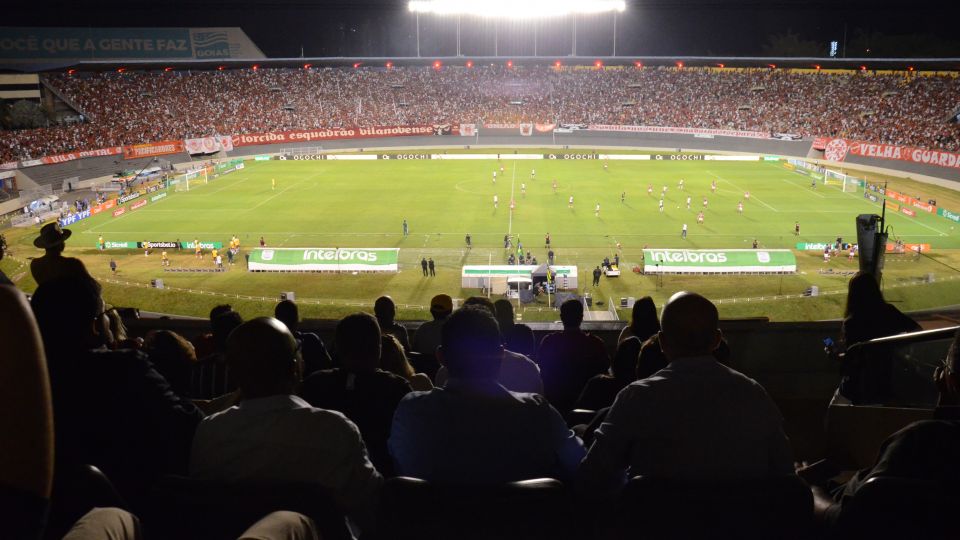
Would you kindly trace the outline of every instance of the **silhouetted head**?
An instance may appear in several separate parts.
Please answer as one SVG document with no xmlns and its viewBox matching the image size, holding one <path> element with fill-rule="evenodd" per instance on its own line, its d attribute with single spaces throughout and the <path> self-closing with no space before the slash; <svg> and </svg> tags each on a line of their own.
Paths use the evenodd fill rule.
<svg viewBox="0 0 960 540">
<path fill-rule="evenodd" d="M 194 346 L 187 340 L 178 334 L 168 330 L 153 330 L 148 333 L 144 341 L 143 349 L 147 354 L 157 370 L 170 384 L 174 391 L 182 396 L 189 395 L 191 380 L 191 373 L 197 359 Z"/>
<path fill-rule="evenodd" d="M 448 295 L 444 294 L 440 294 L 435 296 L 431 299 L 430 312 L 434 320 L 441 320 L 447 318 L 452 313 L 453 307 L 452 298 Z"/>
<path fill-rule="evenodd" d="M 216 306 L 212 308 L 209 314 L 209 320 L 212 322 L 214 318 L 222 314 L 233 311 L 231 304 L 222 304 Z"/>
<path fill-rule="evenodd" d="M 845 316 L 849 316 L 853 315 L 862 316 L 867 314 L 883 305 L 885 301 L 875 276 L 871 274 L 862 272 L 858 272 L 850 281 L 848 285 L 848 294 L 845 312 Z"/>
<path fill-rule="evenodd" d="M 401 344 L 397 338 L 391 334 L 385 334 L 381 336 L 381 352 L 379 368 L 386 371 L 408 379 L 415 374 L 414 369 L 408 360 Z"/>
<path fill-rule="evenodd" d="M 630 325 L 632 333 L 642 341 L 643 341 L 660 331 L 660 326 L 655 303 L 650 296 L 644 296 L 635 302 L 632 309 Z"/>
<path fill-rule="evenodd" d="M 297 331 L 299 324 L 299 314 L 298 307 L 294 301 L 290 300 L 283 300 L 276 305 L 274 315 L 276 319 L 284 323 L 292 333 Z"/>
<path fill-rule="evenodd" d="M 696 356 L 711 355 L 719 344 L 722 335 L 718 327 L 719 318 L 717 308 L 708 300 L 699 294 L 682 291 L 673 295 L 664 307 L 661 321 L 660 344 L 664 354 L 671 361 L 678 358 Z"/>
<path fill-rule="evenodd" d="M 374 305 L 374 313 L 377 320 L 382 326 L 393 324 L 396 313 L 396 307 L 391 297 L 387 296 L 382 296 L 377 298 Z"/>
<path fill-rule="evenodd" d="M 579 299 L 569 299 L 562 303 L 560 309 L 560 317 L 565 329 L 578 329 L 582 323 L 584 314 L 583 307 Z"/>
<path fill-rule="evenodd" d="M 341 320 L 338 324 L 335 331 L 335 347 L 342 366 L 349 371 L 358 372 L 371 372 L 377 369 L 381 354 L 381 329 L 376 318 L 369 314 L 361 312 L 349 315 Z"/>
<path fill-rule="evenodd" d="M 499 299 L 494 302 L 495 313 L 495 317 L 500 327 L 501 332 L 505 332 L 515 324 L 514 317 L 514 312 L 512 303 L 508 300 L 504 299 Z"/>
<path fill-rule="evenodd" d="M 637 364 L 641 349 L 642 344 L 641 340 L 636 337 L 629 337 L 619 344 L 611 364 L 611 373 L 616 378 L 631 381 L 636 380 Z"/>
<path fill-rule="evenodd" d="M 101 296 L 101 285 L 89 276 L 76 276 L 51 280 L 40 285 L 31 298 L 31 305 L 43 338 L 44 344 L 49 356 L 51 351 L 72 351 L 98 348 L 110 342 L 109 321 L 105 313 L 105 304 Z"/>
<path fill-rule="evenodd" d="M 495 316 L 496 310 L 494 303 L 489 299 L 485 297 L 478 296 L 474 296 L 465 300 L 463 306 L 471 306 L 480 307 L 490 312 L 490 314 Z"/>
<path fill-rule="evenodd" d="M 238 326 L 230 335 L 227 341 L 226 356 L 232 382 L 237 385 L 243 399 L 253 399 L 279 395 L 289 395 L 295 392 L 301 376 L 301 361 L 296 340 L 286 326 L 276 319 L 268 317 L 258 317 Z"/>
<path fill-rule="evenodd" d="M 498 376 L 503 355 L 498 324 L 490 311 L 479 306 L 465 306 L 452 314 L 443 326 L 441 336 L 441 345 L 437 351 L 438 358 L 447 368 L 451 378 L 470 379 L 494 379 Z"/>
<path fill-rule="evenodd" d="M 223 352 L 226 348 L 227 339 L 232 332 L 244 322 L 240 314 L 234 311 L 227 311 L 218 315 L 211 320 L 211 328 L 213 339 L 218 351 Z"/>
</svg>

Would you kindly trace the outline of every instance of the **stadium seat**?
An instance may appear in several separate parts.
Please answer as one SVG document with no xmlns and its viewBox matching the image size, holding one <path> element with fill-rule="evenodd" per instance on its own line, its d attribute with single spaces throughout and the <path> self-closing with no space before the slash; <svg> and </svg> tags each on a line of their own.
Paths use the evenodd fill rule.
<svg viewBox="0 0 960 540">
<path fill-rule="evenodd" d="M 144 526 L 152 537 L 186 540 L 234 540 L 248 527 L 269 513 L 280 510 L 295 511 L 314 519 L 324 540 L 346 540 L 352 538 L 343 515 L 329 495 L 315 485 L 303 484 L 248 483 L 240 484 L 201 481 L 180 476 L 167 476 L 160 481 L 151 495 L 151 503 L 142 517 Z"/>
<path fill-rule="evenodd" d="M 106 507 L 129 508 L 127 502 L 123 499 L 107 476 L 95 466 L 87 464 L 73 464 L 57 463 L 55 472 L 53 490 L 46 534 L 46 538 L 61 538 L 75 522 L 95 507 Z"/>
<path fill-rule="evenodd" d="M 468 540 L 493 539 L 554 540 L 573 537 L 570 519 L 570 501 L 563 484 L 559 480 L 542 478 L 488 486 L 466 486 L 436 485 L 424 480 L 406 477 L 388 479 L 382 490 L 378 523 L 379 537 L 385 540 L 445 540 L 449 539 Z"/>
<path fill-rule="evenodd" d="M 952 539 L 958 537 L 958 528 L 955 517 L 956 508 L 960 508 L 960 494 L 955 485 L 946 485 L 924 480 L 890 477 L 876 477 L 868 479 L 854 497 L 846 498 L 837 522 L 831 531 L 830 538 L 849 540 L 862 539 L 897 539 L 912 538 L 935 539 Z"/>
<path fill-rule="evenodd" d="M 796 476 L 763 479 L 709 480 L 688 480 L 636 477 L 629 481 L 613 508 L 613 520 L 608 524 L 611 528 L 600 533 L 603 538 L 685 539 L 698 538 L 776 539 L 806 538 L 810 531 L 813 515 L 813 499 L 808 486 Z"/>
</svg>

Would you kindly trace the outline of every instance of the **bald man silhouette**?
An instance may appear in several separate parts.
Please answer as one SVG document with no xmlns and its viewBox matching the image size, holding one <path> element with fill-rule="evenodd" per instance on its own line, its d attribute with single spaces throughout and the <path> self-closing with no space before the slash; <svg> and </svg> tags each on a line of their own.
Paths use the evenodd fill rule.
<svg viewBox="0 0 960 540">
<path fill-rule="evenodd" d="M 294 395 L 301 378 L 301 361 L 295 338 L 285 325 L 275 318 L 262 317 L 243 323 L 232 332 L 227 340 L 226 353 L 231 378 L 239 388 L 241 404 L 205 418 L 197 429 L 191 455 L 190 474 L 196 478 L 226 482 L 247 482 L 314 483 L 330 492 L 342 508 L 361 523 L 369 523 L 382 477 L 369 460 L 358 428 L 340 413 L 313 407 Z"/>
<path fill-rule="evenodd" d="M 630 477 L 639 475 L 666 478 L 750 478 L 793 474 L 792 453 L 782 427 L 782 416 L 763 388 L 750 378 L 717 362 L 713 355 L 722 340 L 717 309 L 709 300 L 695 293 L 678 292 L 665 304 L 661 319 L 660 344 L 670 364 L 648 378 L 634 382 L 620 392 L 605 421 L 595 433 L 595 441 L 579 471 L 583 488 L 603 494 L 612 494 Z"/>
</svg>

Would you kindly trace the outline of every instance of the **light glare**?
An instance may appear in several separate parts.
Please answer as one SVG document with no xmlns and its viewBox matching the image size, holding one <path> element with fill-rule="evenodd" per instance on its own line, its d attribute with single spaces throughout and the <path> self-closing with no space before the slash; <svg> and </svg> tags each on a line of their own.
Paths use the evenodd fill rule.
<svg viewBox="0 0 960 540">
<path fill-rule="evenodd" d="M 462 15 L 511 19 L 530 19 L 566 16 L 574 14 L 594 14 L 614 11 L 619 12 L 625 11 L 626 7 L 624 0 L 527 0 L 523 2 L 512 0 L 488 0 L 481 2 L 474 0 L 420 0 L 409 2 L 408 8 L 411 12 L 442 15 Z"/>
</svg>

